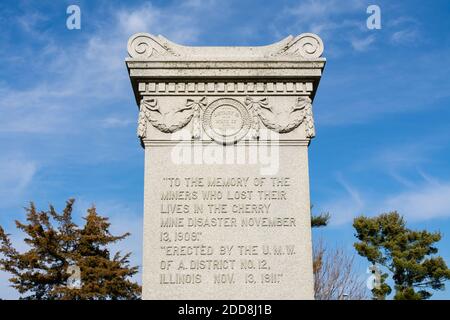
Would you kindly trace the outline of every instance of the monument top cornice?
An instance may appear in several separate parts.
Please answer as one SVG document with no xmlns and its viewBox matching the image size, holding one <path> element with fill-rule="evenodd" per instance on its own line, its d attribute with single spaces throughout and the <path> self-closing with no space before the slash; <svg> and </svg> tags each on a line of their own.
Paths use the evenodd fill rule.
<svg viewBox="0 0 450 320">
<path fill-rule="evenodd" d="M 213 99 L 245 99 L 245 101 L 265 101 L 269 99 L 271 103 L 282 105 L 289 100 L 290 108 L 296 99 L 309 105 L 313 102 L 326 62 L 322 56 L 324 49 L 323 42 L 317 35 L 310 33 L 303 33 L 296 36 L 289 36 L 275 43 L 263 46 L 184 46 L 171 42 L 161 35 L 157 36 L 146 33 L 136 33 L 129 38 L 127 50 L 129 55 L 126 62 L 136 102 L 141 107 L 143 102 L 149 101 L 149 110 L 157 100 L 158 108 L 165 104 L 179 103 L 177 99 L 188 99 L 187 101 L 203 101 L 205 105 Z M 306 135 L 296 139 L 311 138 L 315 133 L 310 129 Z M 146 130 L 142 129 L 138 135 L 142 138 L 147 135 Z M 157 139 L 158 132 L 152 135 L 153 139 Z M 284 127 L 274 130 L 285 131 Z M 188 108 L 194 110 L 190 104 Z"/>
<path fill-rule="evenodd" d="M 193 94 L 198 82 L 205 82 L 199 86 L 201 94 L 203 86 L 208 86 L 207 94 L 215 94 L 216 90 L 210 90 L 214 82 L 218 83 L 217 93 L 223 92 L 220 82 L 225 82 L 225 86 L 236 84 L 239 87 L 253 81 L 258 88 L 257 93 L 270 92 L 271 84 L 267 85 L 267 90 L 260 91 L 265 84 L 260 84 L 268 81 L 277 86 L 277 94 L 282 94 L 281 86 L 286 85 L 286 94 L 293 94 L 295 90 L 290 90 L 291 86 L 298 86 L 303 93 L 307 93 L 313 99 L 326 63 L 326 59 L 322 57 L 324 49 L 323 42 L 317 35 L 310 33 L 305 33 L 294 36 L 289 36 L 278 42 L 263 46 L 184 46 L 170 41 L 161 35 L 157 36 L 146 33 L 137 33 L 130 37 L 128 43 L 128 55 L 126 63 L 136 99 L 138 103 L 146 92 L 150 92 L 153 85 L 158 85 L 157 93 L 172 94 L 182 94 L 183 90 L 173 89 L 184 85 L 188 86 L 187 93 Z M 247 91 L 239 89 L 235 92 L 251 92 L 250 86 Z"/>
<path fill-rule="evenodd" d="M 170 41 L 161 35 L 156 36 L 146 33 L 137 33 L 130 37 L 128 44 L 128 51 L 129 57 L 126 61 L 187 61 L 251 61 L 316 61 L 325 62 L 325 58 L 321 58 L 324 48 L 322 40 L 316 35 L 311 33 L 304 33 L 294 37 L 291 35 L 278 42 L 269 45 L 261 46 L 231 46 L 233 47 L 219 46 L 215 47 L 209 46 L 183 46 Z"/>
</svg>

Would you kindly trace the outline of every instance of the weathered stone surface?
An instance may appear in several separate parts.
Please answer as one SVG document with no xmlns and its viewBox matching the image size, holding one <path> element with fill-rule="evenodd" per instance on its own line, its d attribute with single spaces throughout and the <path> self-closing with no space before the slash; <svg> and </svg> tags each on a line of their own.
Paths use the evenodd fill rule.
<svg viewBox="0 0 450 320">
<path fill-rule="evenodd" d="M 186 47 L 175 44 L 162 37 L 141 33 L 131 36 L 128 45 L 129 57 L 126 61 L 135 96 L 139 106 L 138 135 L 145 150 L 143 299 L 313 299 L 313 294 L 308 159 L 308 144 L 315 135 L 312 104 L 325 63 L 322 41 L 314 34 L 305 34 L 287 38 L 273 45 L 258 47 Z"/>
</svg>

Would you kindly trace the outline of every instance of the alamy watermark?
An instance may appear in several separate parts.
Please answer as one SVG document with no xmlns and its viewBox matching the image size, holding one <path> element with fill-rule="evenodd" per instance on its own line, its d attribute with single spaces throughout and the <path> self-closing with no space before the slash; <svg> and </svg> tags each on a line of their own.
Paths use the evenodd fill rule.
<svg viewBox="0 0 450 320">
<path fill-rule="evenodd" d="M 366 279 L 366 285 L 369 290 L 378 289 L 381 287 L 381 274 L 377 266 L 375 265 L 373 265 L 367 268 L 367 273 L 371 275 Z"/>
<path fill-rule="evenodd" d="M 79 6 L 77 5 L 71 5 L 67 7 L 66 12 L 69 15 L 66 20 L 66 26 L 68 30 L 80 30 L 81 28 L 81 10 Z"/>
<path fill-rule="evenodd" d="M 366 25 L 369 30 L 378 30 L 382 28 L 381 23 L 381 10 L 379 6 L 377 5 L 369 5 L 366 11 L 369 16 L 366 21 Z"/>
<path fill-rule="evenodd" d="M 171 141 L 180 141 L 172 148 L 171 155 L 172 163 L 179 165 L 219 165 L 223 164 L 236 166 L 243 165 L 255 166 L 261 175 L 275 175 L 279 172 L 280 164 L 280 158 L 279 133 L 268 129 L 261 128 L 259 132 L 260 136 L 258 141 L 241 141 L 233 145 L 226 145 L 220 144 L 215 141 L 191 142 L 189 141 L 192 135 L 190 130 L 183 129 L 176 132 L 171 135 Z"/>
<path fill-rule="evenodd" d="M 69 265 L 66 271 L 70 275 L 67 280 L 67 287 L 71 289 L 80 289 L 82 285 L 81 278 L 81 271 L 78 265 Z"/>
</svg>

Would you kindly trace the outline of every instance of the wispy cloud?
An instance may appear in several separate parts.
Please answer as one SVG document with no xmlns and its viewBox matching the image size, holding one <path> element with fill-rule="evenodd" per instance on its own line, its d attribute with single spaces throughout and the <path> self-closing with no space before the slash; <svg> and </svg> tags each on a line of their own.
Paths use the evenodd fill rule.
<svg viewBox="0 0 450 320">
<path fill-rule="evenodd" d="M 405 216 L 408 221 L 420 221 L 438 218 L 450 218 L 450 180 L 442 183 L 435 183 L 425 182 L 416 186 L 412 189 L 400 193 L 392 196 L 388 196 L 380 207 L 379 211 L 384 212 L 396 210 Z"/>
<path fill-rule="evenodd" d="M 420 30 L 420 23 L 415 19 L 409 16 L 399 16 L 387 21 L 386 27 L 390 33 L 390 40 L 392 44 L 397 45 L 411 44 L 419 42 L 421 43 L 424 42 L 420 38 L 421 33 Z"/>
<path fill-rule="evenodd" d="M 369 49 L 370 45 L 374 42 L 376 38 L 373 34 L 363 38 L 352 38 L 351 41 L 352 47 L 357 51 L 365 51 Z"/>
<path fill-rule="evenodd" d="M 397 31 L 393 33 L 391 37 L 391 41 L 395 44 L 413 43 L 413 42 L 419 38 L 419 34 L 417 30 L 413 29 L 406 29 L 398 31 Z"/>
<path fill-rule="evenodd" d="M 364 199 L 359 190 L 350 184 L 344 177 L 341 173 L 336 175 L 336 179 L 338 184 L 342 189 L 341 195 L 321 204 L 320 204 L 319 208 L 321 208 L 323 212 L 329 212 L 332 216 L 330 223 L 332 226 L 341 225 L 350 222 L 356 215 L 361 214 L 366 207 L 365 199 Z"/>
<path fill-rule="evenodd" d="M 112 20 L 108 26 L 99 25 L 95 31 L 86 37 L 83 30 L 78 31 L 80 36 L 72 42 L 66 43 L 63 51 L 60 45 L 56 45 L 60 40 L 34 26 L 39 22 L 47 19 L 43 14 L 32 11 L 28 16 L 20 16 L 19 24 L 32 38 L 40 39 L 42 48 L 31 51 L 15 48 L 15 52 L 21 56 L 24 61 L 33 61 L 37 81 L 25 88 L 17 88 L 10 85 L 0 83 L 0 109 L 2 113 L 0 120 L 0 131 L 7 132 L 40 133 L 60 133 L 62 129 L 69 130 L 82 130 L 82 126 L 89 125 L 93 122 L 82 120 L 104 115 L 92 111 L 103 101 L 112 101 L 130 96 L 129 82 L 124 64 L 128 37 L 137 32 L 151 32 L 157 34 L 161 33 L 175 41 L 184 42 L 192 42 L 196 40 L 200 30 L 195 13 L 195 2 L 190 2 L 178 7 L 158 8 L 149 2 L 135 7 L 126 7 L 116 8 L 105 6 Z M 109 117 L 97 120 L 105 127 L 126 125 L 124 121 L 118 121 Z M 192 7 L 190 14 L 185 14 L 186 5 Z M 36 34 L 42 34 L 42 38 L 37 37 Z"/>
<path fill-rule="evenodd" d="M 0 158 L 0 207 L 5 207 L 14 202 L 14 203 L 26 193 L 27 189 L 31 183 L 37 170 L 37 165 L 34 161 L 23 159 L 20 157 L 15 157 L 12 156 L 8 157 L 4 157 Z"/>
<path fill-rule="evenodd" d="M 20 27 L 26 32 L 32 33 L 39 36 L 39 32 L 36 32 L 40 23 L 42 23 L 46 21 L 48 21 L 48 17 L 41 13 L 37 11 L 31 11 L 24 15 L 17 17 L 17 22 Z"/>
<path fill-rule="evenodd" d="M 351 223 L 354 217 L 362 214 L 371 216 L 393 211 L 397 211 L 405 217 L 408 222 L 417 222 L 439 218 L 450 219 L 450 181 L 437 182 L 434 176 L 431 181 L 424 180 L 418 183 L 410 183 L 399 191 L 380 193 L 382 194 L 375 194 L 368 192 L 367 187 L 363 188 L 358 188 L 350 184 L 346 178 L 340 177 L 338 183 L 342 186 L 342 191 L 340 196 L 322 204 L 319 208 L 323 211 L 330 212 L 332 216 L 331 225 L 337 226 Z"/>
<path fill-rule="evenodd" d="M 358 46 L 354 39 L 356 34 L 360 38 L 367 38 L 367 30 L 365 26 L 365 1 L 355 0 L 346 1 L 345 4 L 341 1 L 333 0 L 327 0 L 319 1 L 310 0 L 287 5 L 272 23 L 272 28 L 278 36 L 284 35 L 286 31 L 286 20 L 289 26 L 288 31 L 295 34 L 302 32 L 311 32 L 319 34 L 326 44 L 326 52 L 328 57 L 332 57 L 341 56 L 343 45 L 350 45 L 355 42 L 356 50 L 362 47 L 362 43 Z M 370 38 L 372 42 L 376 39 Z M 279 26 L 282 26 L 281 31 Z"/>
<path fill-rule="evenodd" d="M 342 225 L 350 223 L 355 216 L 362 214 L 370 216 L 396 210 L 409 221 L 414 222 L 440 218 L 450 218 L 450 176 L 443 174 L 439 176 L 430 174 L 425 168 L 431 168 L 438 154 L 448 150 L 448 138 L 435 138 L 432 142 L 428 135 L 419 138 L 402 144 L 374 148 L 366 153 L 362 153 L 337 174 L 334 181 L 337 185 L 329 196 L 329 200 L 320 205 L 320 211 L 329 211 L 332 215 L 331 225 Z M 373 188 L 371 183 L 366 182 L 373 180 L 374 185 L 380 185 L 381 180 L 384 187 Z M 429 136 L 440 136 L 435 133 L 429 132 Z M 362 175 L 366 176 L 361 180 Z"/>
<path fill-rule="evenodd" d="M 2 113 L 2 117 L 0 117 L 0 132 L 19 133 L 42 133 L 59 132 L 61 128 L 66 127 L 70 120 L 65 112 L 67 111 L 67 102 L 74 93 L 70 88 L 62 88 L 57 84 L 51 88 L 52 84 L 48 85 L 44 83 L 29 89 L 17 89 L 0 85 L 0 109 Z"/>
<path fill-rule="evenodd" d="M 133 119 L 126 119 L 115 116 L 109 116 L 107 117 L 101 121 L 101 126 L 105 127 L 106 128 L 116 128 L 125 127 L 131 124 L 135 124 L 137 122 Z"/>
</svg>

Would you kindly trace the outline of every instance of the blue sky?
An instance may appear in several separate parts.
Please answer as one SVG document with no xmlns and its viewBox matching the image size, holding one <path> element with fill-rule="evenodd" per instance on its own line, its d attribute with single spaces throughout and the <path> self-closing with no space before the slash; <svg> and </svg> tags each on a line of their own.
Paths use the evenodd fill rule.
<svg viewBox="0 0 450 320">
<path fill-rule="evenodd" d="M 60 209 L 69 197 L 76 197 L 78 218 L 94 202 L 101 213 L 110 216 L 116 232 L 130 231 L 133 235 L 117 248 L 132 251 L 134 263 L 140 265 L 143 188 L 143 152 L 135 135 L 137 110 L 124 63 L 127 39 L 132 33 L 144 31 L 165 36 L 171 40 L 186 45 L 263 45 L 277 41 L 288 35 L 309 32 L 318 33 L 324 41 L 327 64 L 314 104 L 317 135 L 310 148 L 311 196 L 315 212 L 327 211 L 332 214 L 331 225 L 314 233 L 314 240 L 321 238 L 327 243 L 344 247 L 351 253 L 354 239 L 351 223 L 353 217 L 360 214 L 372 215 L 396 209 L 405 216 L 410 227 L 441 231 L 440 253 L 450 265 L 450 80 L 450 2 L 446 0 L 421 1 L 337 0 L 307 1 L 240 1 L 193 0 L 181 2 L 152 1 L 28 1 L 1 1 L 0 11 L 0 222 L 20 245 L 20 235 L 16 233 L 12 220 L 24 218 L 23 208 L 31 199 L 43 210 L 50 202 Z M 81 30 L 67 30 L 66 25 L 66 7 L 72 4 L 80 5 L 82 15 Z M 366 9 L 371 3 L 381 7 L 382 30 L 368 30 Z M 14 298 L 18 295 L 8 287 L 7 275 L 0 273 L 0 298 Z M 357 257 L 358 271 L 366 278 L 367 261 Z M 446 291 L 435 293 L 434 298 L 450 299 L 450 282 Z"/>
</svg>

